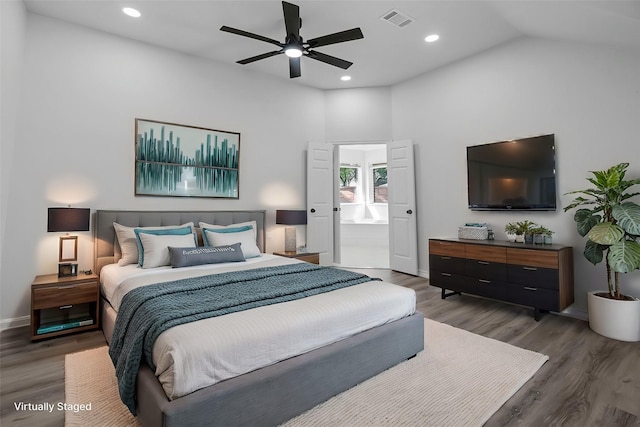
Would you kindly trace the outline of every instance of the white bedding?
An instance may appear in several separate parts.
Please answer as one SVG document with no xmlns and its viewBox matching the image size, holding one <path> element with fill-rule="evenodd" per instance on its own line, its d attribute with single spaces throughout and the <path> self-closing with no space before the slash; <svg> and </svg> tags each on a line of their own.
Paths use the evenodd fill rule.
<svg viewBox="0 0 640 427">
<path fill-rule="evenodd" d="M 373 281 L 294 301 L 266 306 L 177 326 L 166 331 L 160 335 L 153 348 L 153 359 L 156 366 L 156 374 L 168 397 L 174 399 L 223 380 L 237 376 L 329 344 L 363 331 L 410 315 L 415 312 L 415 292 L 411 289 L 379 281 Z M 217 264 L 176 269 L 160 268 L 143 270 L 133 265 L 126 266 L 110 265 L 101 270 L 102 293 L 117 311 L 125 293 L 136 287 L 191 276 L 300 262 L 301 261 L 264 254 L 262 256 L 238 263 Z"/>
</svg>

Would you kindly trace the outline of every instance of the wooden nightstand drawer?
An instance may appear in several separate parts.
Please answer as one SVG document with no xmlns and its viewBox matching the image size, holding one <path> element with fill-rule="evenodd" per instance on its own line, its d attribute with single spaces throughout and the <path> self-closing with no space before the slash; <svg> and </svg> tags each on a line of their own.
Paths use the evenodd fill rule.
<svg viewBox="0 0 640 427">
<path fill-rule="evenodd" d="M 98 287 L 96 281 L 89 283 L 56 285 L 33 290 L 33 308 L 38 309 L 76 304 L 86 302 L 95 301 L 97 297 Z"/>
</svg>

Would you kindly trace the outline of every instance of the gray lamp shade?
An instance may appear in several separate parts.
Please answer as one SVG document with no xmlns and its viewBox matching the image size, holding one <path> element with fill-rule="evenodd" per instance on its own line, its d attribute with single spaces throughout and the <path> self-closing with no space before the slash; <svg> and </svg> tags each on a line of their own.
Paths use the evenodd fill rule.
<svg viewBox="0 0 640 427">
<path fill-rule="evenodd" d="M 48 208 L 48 222 L 47 231 L 52 232 L 89 231 L 90 213 L 90 208 Z"/>
<path fill-rule="evenodd" d="M 293 225 L 300 225 L 307 224 L 307 214 L 306 210 L 276 210 L 276 224 Z"/>
</svg>

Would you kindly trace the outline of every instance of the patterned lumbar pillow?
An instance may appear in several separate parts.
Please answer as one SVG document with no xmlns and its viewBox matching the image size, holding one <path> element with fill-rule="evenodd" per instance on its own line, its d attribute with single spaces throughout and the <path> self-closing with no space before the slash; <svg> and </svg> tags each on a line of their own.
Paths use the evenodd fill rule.
<svg viewBox="0 0 640 427">
<path fill-rule="evenodd" d="M 174 268 L 198 265 L 231 262 L 240 262 L 245 260 L 240 243 L 236 243 L 231 245 L 198 247 L 194 248 L 169 247 L 170 263 Z"/>
</svg>

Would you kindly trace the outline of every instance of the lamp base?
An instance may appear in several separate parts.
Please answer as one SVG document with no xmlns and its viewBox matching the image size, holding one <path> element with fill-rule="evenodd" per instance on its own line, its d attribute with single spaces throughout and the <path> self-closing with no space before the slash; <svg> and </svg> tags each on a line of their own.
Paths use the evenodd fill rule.
<svg viewBox="0 0 640 427">
<path fill-rule="evenodd" d="M 296 245 L 297 245 L 296 236 L 296 228 L 294 227 L 286 227 L 285 230 L 285 251 L 290 252 L 295 252 L 297 248 Z"/>
</svg>

